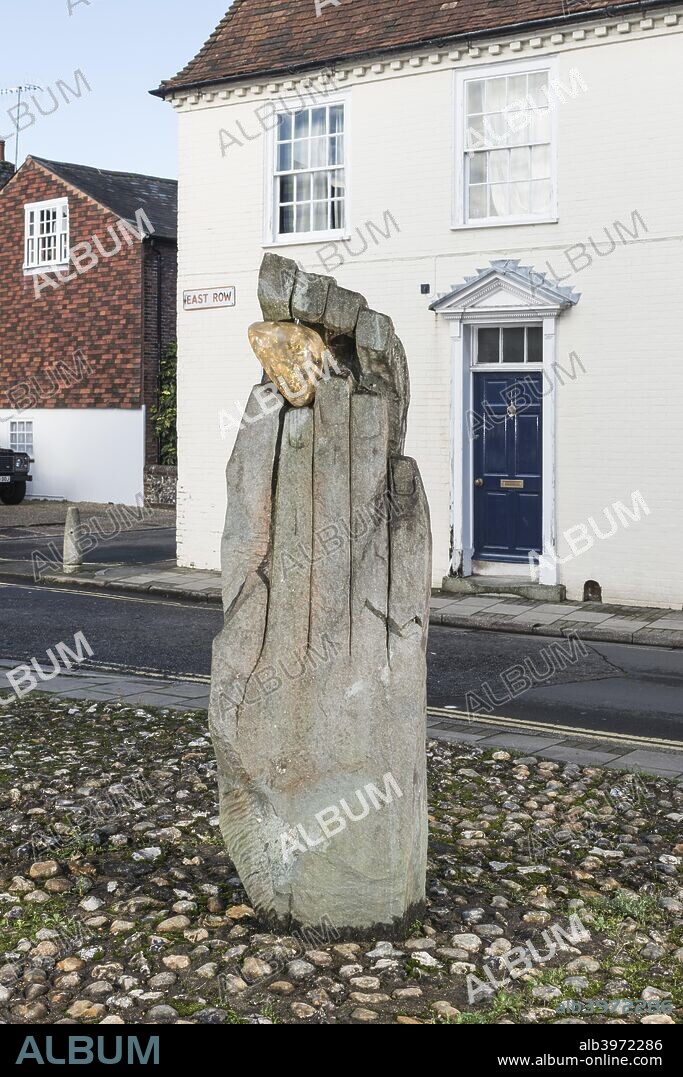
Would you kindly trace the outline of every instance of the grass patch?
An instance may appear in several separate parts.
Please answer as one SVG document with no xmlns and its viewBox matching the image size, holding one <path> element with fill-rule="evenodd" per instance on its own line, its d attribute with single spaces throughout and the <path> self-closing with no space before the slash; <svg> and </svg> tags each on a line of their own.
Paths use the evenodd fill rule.
<svg viewBox="0 0 683 1077">
<path fill-rule="evenodd" d="M 622 936 L 625 920 L 632 920 L 642 929 L 648 929 L 655 923 L 660 923 L 667 918 L 665 910 L 660 907 L 656 897 L 649 895 L 633 895 L 618 891 L 608 899 L 594 899 L 588 903 L 592 917 L 591 926 L 613 938 Z"/>
</svg>

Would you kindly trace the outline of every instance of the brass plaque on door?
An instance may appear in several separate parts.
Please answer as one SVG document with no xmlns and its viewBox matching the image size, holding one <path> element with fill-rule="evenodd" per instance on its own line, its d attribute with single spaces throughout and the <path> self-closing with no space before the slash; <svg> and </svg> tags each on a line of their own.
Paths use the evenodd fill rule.
<svg viewBox="0 0 683 1077">
<path fill-rule="evenodd" d="M 514 479 L 504 479 L 499 482 L 502 489 L 524 489 L 524 480 Z"/>
</svg>

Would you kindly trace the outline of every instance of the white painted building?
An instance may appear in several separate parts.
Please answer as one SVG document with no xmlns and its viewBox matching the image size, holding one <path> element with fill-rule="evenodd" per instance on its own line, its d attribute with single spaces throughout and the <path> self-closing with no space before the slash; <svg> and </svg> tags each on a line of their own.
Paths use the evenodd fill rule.
<svg viewBox="0 0 683 1077">
<path fill-rule="evenodd" d="M 416 5 L 397 4 L 392 34 L 372 22 L 386 4 L 361 1 L 328 8 L 306 24 L 318 47 L 306 54 L 303 3 L 272 5 L 289 10 L 290 43 L 265 49 L 244 49 L 244 42 L 261 40 L 267 5 L 242 0 L 190 66 L 157 91 L 174 104 L 180 124 L 179 313 L 179 564 L 217 569 L 225 503 L 224 471 L 244 404 L 261 371 L 247 341 L 247 327 L 261 317 L 255 292 L 263 252 L 274 251 L 365 295 L 371 307 L 391 316 L 408 355 L 412 389 L 407 449 L 419 462 L 431 505 L 434 540 L 434 584 L 450 575 L 536 578 L 545 585 L 564 585 L 569 599 L 582 599 L 587 580 L 599 583 L 604 601 L 681 607 L 683 504 L 676 479 L 681 466 L 683 223 L 683 4 L 566 5 L 547 3 L 547 18 L 523 24 L 516 4 L 487 5 L 486 24 L 467 0 L 452 15 L 452 34 L 440 3 L 423 2 L 417 30 L 406 16 Z M 235 305 L 183 311 L 184 291 L 235 288 Z M 349 31 L 340 50 L 339 26 Z"/>
<path fill-rule="evenodd" d="M 28 491 L 31 498 L 131 505 L 140 504 L 144 487 L 145 448 L 145 409 L 113 409 L 30 408 L 25 410 L 0 410 L 0 436 L 3 446 L 29 453 L 34 462 L 31 466 L 32 481 Z"/>
<path fill-rule="evenodd" d="M 29 157 L 0 189 L 0 221 L 4 243 L 0 247 L 0 448 L 27 453 L 32 459 L 30 483 L 9 484 L 9 474 L 0 477 L 0 502 L 14 503 L 27 494 L 31 497 L 137 505 L 143 500 L 145 465 L 159 463 L 159 444 L 152 415 L 159 398 L 160 361 L 175 333 L 177 185 L 175 181 Z"/>
</svg>

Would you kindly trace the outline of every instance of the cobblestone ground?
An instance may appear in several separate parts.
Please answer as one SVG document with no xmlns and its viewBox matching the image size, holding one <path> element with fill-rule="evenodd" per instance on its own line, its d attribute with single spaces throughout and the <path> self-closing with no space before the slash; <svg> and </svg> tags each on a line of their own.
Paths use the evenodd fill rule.
<svg viewBox="0 0 683 1077">
<path fill-rule="evenodd" d="M 216 814 L 215 767 L 203 712 L 180 714 L 33 696 L 0 714 L 0 1012 L 7 1022 L 450 1023 L 669 1022 L 680 1020 L 683 976 L 682 898 L 679 878 L 683 790 L 663 778 L 635 777 L 595 768 L 511 758 L 508 754 L 430 742 L 431 828 L 427 913 L 405 939 L 341 942 L 323 926 L 313 938 L 278 937 L 261 931 L 219 837 Z M 633 1013 L 578 1013 L 578 1004 L 598 1010 L 607 999 L 632 1000 Z M 564 1000 L 575 1008 L 571 1016 L 556 1009 Z"/>
</svg>

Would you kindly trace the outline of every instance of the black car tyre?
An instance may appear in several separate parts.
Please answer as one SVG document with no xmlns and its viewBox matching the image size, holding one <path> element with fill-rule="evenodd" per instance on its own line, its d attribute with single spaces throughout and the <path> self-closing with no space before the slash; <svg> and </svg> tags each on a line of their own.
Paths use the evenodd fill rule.
<svg viewBox="0 0 683 1077">
<path fill-rule="evenodd" d="M 10 505 L 18 505 L 24 500 L 26 492 L 26 481 L 21 481 L 10 485 L 6 488 L 0 487 L 0 500 L 3 504 Z"/>
</svg>

